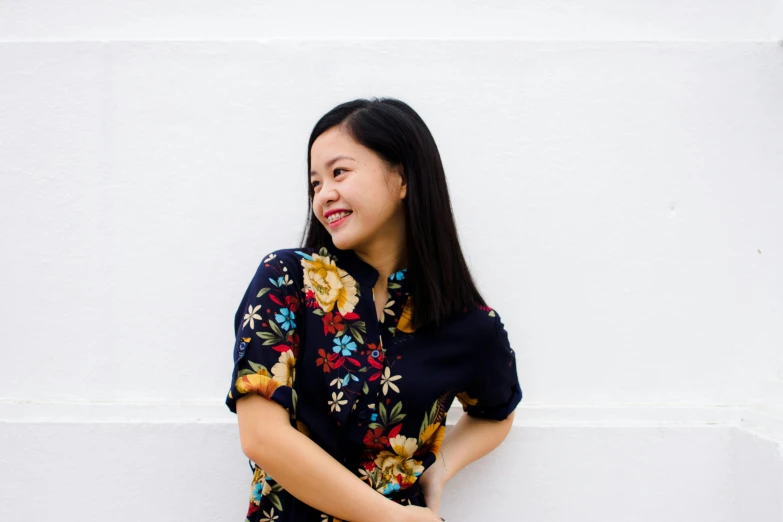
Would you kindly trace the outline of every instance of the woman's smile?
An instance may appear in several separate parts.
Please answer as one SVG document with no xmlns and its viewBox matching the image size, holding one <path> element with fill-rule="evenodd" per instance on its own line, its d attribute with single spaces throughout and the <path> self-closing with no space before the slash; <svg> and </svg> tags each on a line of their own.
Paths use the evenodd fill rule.
<svg viewBox="0 0 783 522">
<path fill-rule="evenodd" d="M 335 220 L 328 223 L 328 225 L 330 229 L 334 229 L 338 227 L 346 221 L 352 215 L 352 211 L 351 213 L 344 214 L 342 218 L 341 216 L 340 218 Z"/>
</svg>

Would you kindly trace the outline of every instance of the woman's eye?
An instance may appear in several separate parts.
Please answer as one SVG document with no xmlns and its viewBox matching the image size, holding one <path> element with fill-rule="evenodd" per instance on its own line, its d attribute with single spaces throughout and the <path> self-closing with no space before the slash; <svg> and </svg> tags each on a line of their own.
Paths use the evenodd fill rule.
<svg viewBox="0 0 783 522">
<path fill-rule="evenodd" d="M 333 176 L 336 177 L 346 170 L 344 169 L 338 168 L 333 171 Z M 315 182 L 311 182 L 311 186 L 315 189 L 316 188 L 316 184 L 321 183 L 317 181 L 313 181 Z"/>
</svg>

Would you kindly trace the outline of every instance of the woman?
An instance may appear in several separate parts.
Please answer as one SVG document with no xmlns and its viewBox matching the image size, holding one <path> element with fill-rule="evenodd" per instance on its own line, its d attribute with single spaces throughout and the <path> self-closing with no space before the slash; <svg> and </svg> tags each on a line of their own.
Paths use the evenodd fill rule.
<svg viewBox="0 0 783 522">
<path fill-rule="evenodd" d="M 317 122 L 309 139 L 308 166 L 309 219 L 301 248 L 278 249 L 263 258 L 243 297 L 235 317 L 234 370 L 226 404 L 238 417 L 241 444 L 253 470 L 248 521 L 427 522 L 443 520 L 438 514 L 442 488 L 460 469 L 494 449 L 506 437 L 522 393 L 517 377 L 515 355 L 498 312 L 487 306 L 473 283 L 459 244 L 440 156 L 431 133 L 417 113 L 399 99 L 360 99 L 338 105 Z M 456 396 L 466 413 L 446 435 L 446 412 Z"/>
</svg>

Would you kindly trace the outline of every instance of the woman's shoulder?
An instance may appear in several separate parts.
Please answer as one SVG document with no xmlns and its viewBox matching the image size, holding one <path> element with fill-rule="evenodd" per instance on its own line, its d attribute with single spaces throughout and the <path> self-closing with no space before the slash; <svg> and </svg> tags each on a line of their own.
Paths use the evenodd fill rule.
<svg viewBox="0 0 783 522">
<path fill-rule="evenodd" d="M 298 247 L 279 248 L 265 252 L 258 261 L 251 285 L 258 286 L 269 286 L 270 282 L 274 286 L 293 286 L 298 289 L 301 285 L 303 269 L 302 259 L 310 259 L 315 249 Z"/>
<path fill-rule="evenodd" d="M 290 263 L 299 264 L 302 259 L 307 259 L 311 258 L 313 254 L 317 254 L 319 250 L 315 248 L 305 247 L 291 247 L 287 248 L 280 248 L 267 252 L 262 258 L 262 263 L 269 263 L 275 261 L 278 263 Z"/>
<path fill-rule="evenodd" d="M 499 321 L 499 314 L 494 308 L 484 305 L 464 306 L 461 311 L 452 315 L 438 327 L 433 324 L 429 326 L 437 333 L 441 333 L 444 330 L 459 333 L 461 338 L 468 342 L 484 339 L 488 336 L 494 335 Z"/>
<path fill-rule="evenodd" d="M 260 261 L 257 266 L 257 273 L 262 275 L 266 272 L 271 271 L 283 271 L 289 273 L 292 277 L 302 272 L 304 265 L 303 261 L 313 260 L 313 255 L 318 253 L 318 249 L 306 247 L 289 247 L 287 248 L 280 248 L 268 251 L 262 255 Z"/>
<path fill-rule="evenodd" d="M 484 335 L 490 335 L 494 333 L 500 321 L 500 317 L 499 313 L 495 308 L 485 305 L 479 305 L 469 309 L 470 320 L 479 328 L 476 329 Z"/>
</svg>

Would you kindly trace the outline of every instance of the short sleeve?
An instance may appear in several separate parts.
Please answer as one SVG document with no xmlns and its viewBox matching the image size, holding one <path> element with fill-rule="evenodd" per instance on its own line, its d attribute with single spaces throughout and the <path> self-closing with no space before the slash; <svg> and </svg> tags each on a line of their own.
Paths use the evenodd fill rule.
<svg viewBox="0 0 783 522">
<path fill-rule="evenodd" d="M 515 353 L 509 343 L 508 334 L 499 315 L 495 310 L 495 321 L 493 330 L 481 354 L 476 373 L 473 378 L 464 389 L 456 397 L 463 406 L 463 411 L 473 417 L 496 420 L 505 420 L 522 400 L 522 390 L 518 379 Z"/>
<path fill-rule="evenodd" d="M 230 389 L 225 401 L 231 412 L 236 413 L 236 401 L 248 393 L 255 393 L 280 404 L 290 412 L 295 412 L 296 396 L 294 389 L 296 362 L 299 356 L 301 335 L 301 294 L 292 271 L 297 268 L 287 256 L 278 250 L 266 256 L 258 267 L 242 298 L 234 318 L 235 339 L 233 353 L 234 364 Z"/>
</svg>

